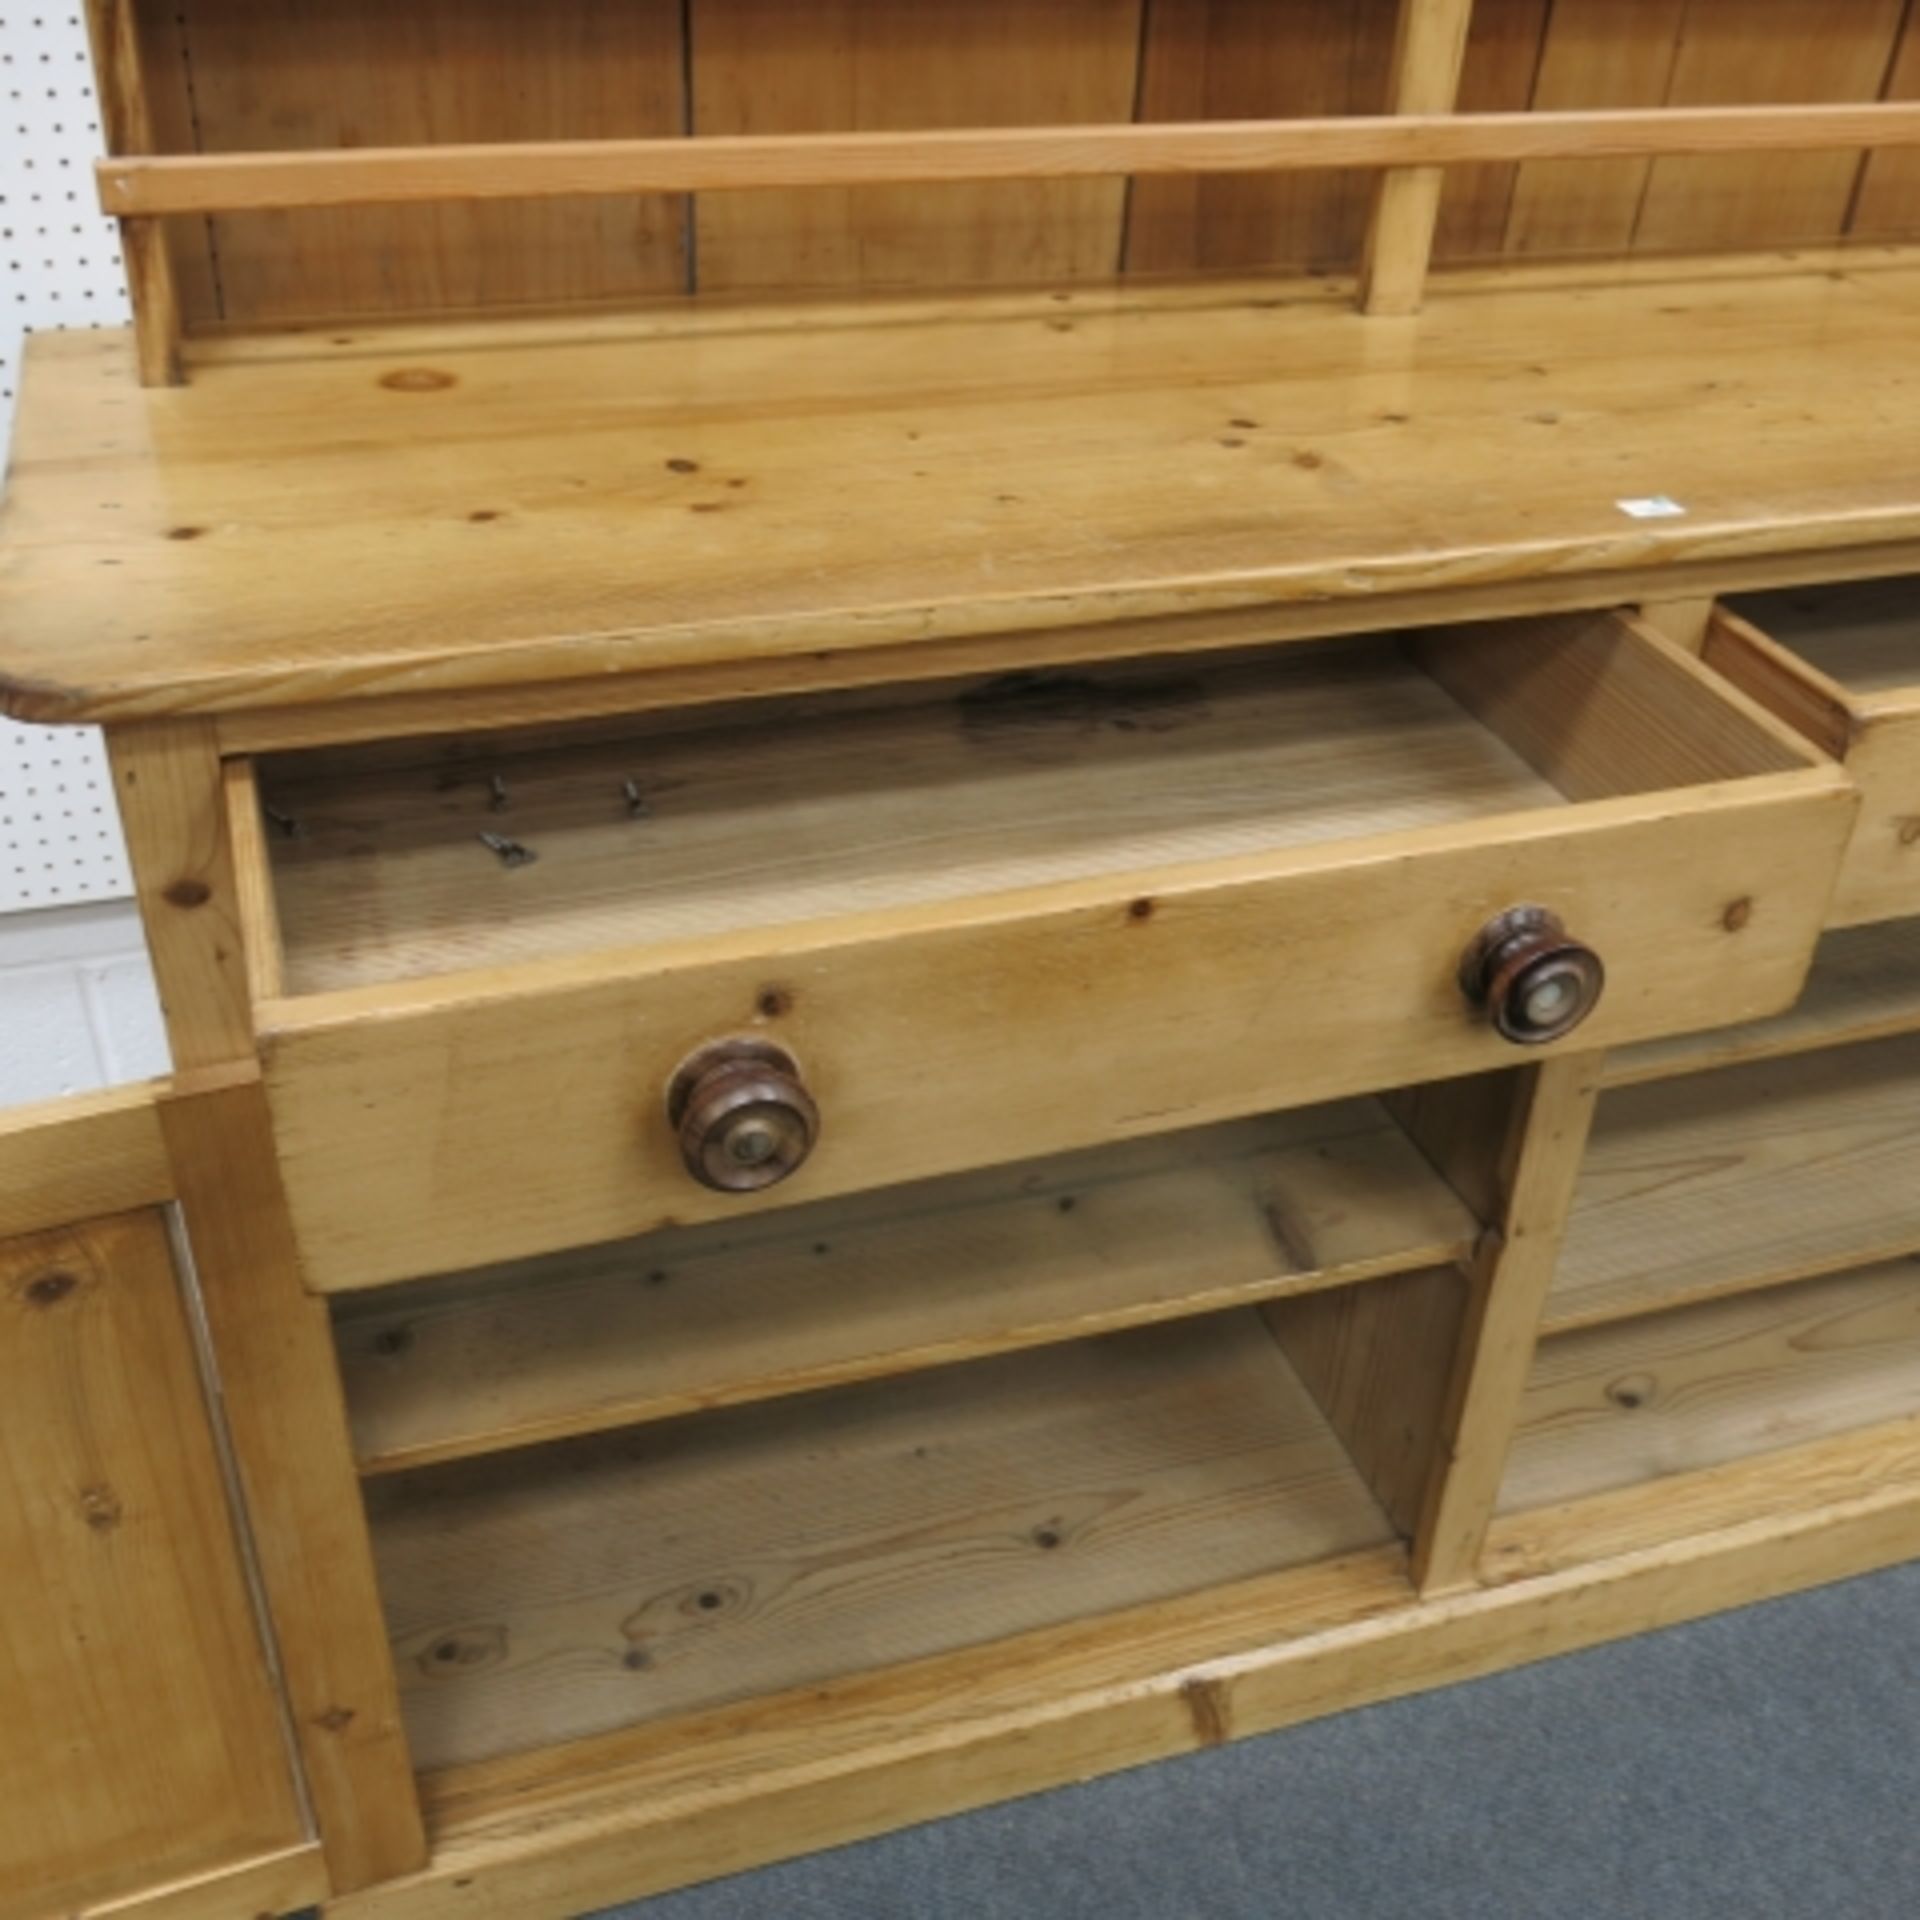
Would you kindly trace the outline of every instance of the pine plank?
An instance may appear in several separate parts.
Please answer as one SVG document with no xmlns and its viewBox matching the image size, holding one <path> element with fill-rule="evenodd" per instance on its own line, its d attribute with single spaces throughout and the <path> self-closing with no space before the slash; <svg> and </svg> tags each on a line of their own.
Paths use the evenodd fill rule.
<svg viewBox="0 0 1920 1920">
<path fill-rule="evenodd" d="M 1920 1419 L 1496 1522 L 1485 1585 L 1409 1604 L 1397 1554 L 1374 1551 L 707 1714 L 655 1723 L 584 1743 L 429 1776 L 425 1782 L 438 1844 L 424 1873 L 334 1904 L 342 1920 L 463 1920 L 479 1899 L 524 1920 L 549 1920 L 1007 1798 L 1489 1672 L 1890 1565 L 1910 1556 L 1920 1505 Z"/>
<path fill-rule="evenodd" d="M 1260 663 L 997 683 L 923 705 L 832 708 L 777 721 L 761 711 L 715 731 L 661 731 L 449 768 L 325 773 L 305 784 L 297 762 L 262 775 L 267 802 L 299 830 L 270 837 L 289 991 L 301 995 L 537 959 L 1005 893 L 1427 824 L 1562 805 L 1561 796 L 1392 645 L 1372 640 L 1288 653 Z M 478 839 L 484 831 L 511 836 L 538 856 L 534 865 L 509 868 Z M 622 793 L 632 780 L 648 810 L 636 821 Z"/>
<path fill-rule="evenodd" d="M 695 0 L 691 8 L 693 127 L 699 136 L 1126 122 L 1133 111 L 1143 0 L 1053 0 L 1037 11 L 1022 0 L 924 0 L 907 7 L 827 0 L 798 9 L 787 0 Z M 698 196 L 695 214 L 699 286 L 707 291 L 765 287 L 1036 284 L 1113 276 L 1119 265 L 1126 181 L 1117 177 L 928 189 L 891 186 Z"/>
<path fill-rule="evenodd" d="M 1448 277 L 1413 330 L 1369 331 L 1339 289 L 1213 286 L 1046 296 L 727 308 L 617 320 L 533 320 L 208 344 L 164 411 L 128 403 L 129 343 L 112 332 L 33 336 L 4 509 L 0 673 L 10 711 L 44 718 L 263 707 L 763 663 L 814 653 L 817 683 L 845 683 L 852 655 L 885 647 L 930 659 L 955 642 L 1003 635 L 1008 663 L 1030 663 L 1065 632 L 1127 620 L 1310 608 L 1325 630 L 1392 616 L 1393 598 L 1445 586 L 1454 617 L 1471 617 L 1518 582 L 1556 606 L 1608 598 L 1608 577 L 1708 562 L 1724 587 L 1792 552 L 1800 575 L 1850 572 L 1844 550 L 1920 542 L 1909 461 L 1920 398 L 1907 380 L 1920 268 L 1892 253 L 1834 278 L 1777 263 L 1582 279 L 1539 267 Z M 1672 495 L 1684 515 L 1635 521 L 1616 502 L 1651 487 Z"/>
<path fill-rule="evenodd" d="M 357 1455 L 364 1471 L 378 1472 L 576 1433 L 938 1365 L 1456 1260 L 1471 1246 L 1477 1223 L 1374 1101 L 1360 1100 L 842 1201 L 792 1208 L 750 1223 L 668 1233 L 343 1300 L 335 1316 Z"/>
<path fill-rule="evenodd" d="M 1920 1414 L 1920 1259 L 1909 1258 L 1569 1334 L 1544 1342 L 1536 1360 L 1501 1495 L 1502 1512 L 1549 1505 L 1761 1455 Z"/>
<path fill-rule="evenodd" d="M 1604 1098 L 1576 1193 L 1545 1323 L 1549 1331 L 1590 1324 L 1920 1250 L 1920 1035 L 1906 1035 L 1867 1048 L 1841 1047 L 1610 1091 Z"/>
<path fill-rule="evenodd" d="M 1386 109 L 1397 9 L 1393 0 L 1301 0 L 1279 9 L 1258 0 L 1153 0 L 1147 10 L 1138 113 L 1141 122 L 1318 117 L 1382 112 Z M 1352 271 L 1359 261 L 1374 185 L 1364 174 L 1248 174 L 1203 179 L 1137 178 L 1131 187 L 1127 251 L 1128 270 L 1146 274 L 1258 267 Z"/>
<path fill-rule="evenodd" d="M 1605 1085 L 1623 1086 L 1747 1062 L 1920 1031 L 1920 922 L 1887 921 L 1830 931 L 1823 938 L 1805 989 L 1793 1009 L 1771 1018 L 1640 1043 L 1610 1052 L 1605 1061 Z"/>
<path fill-rule="evenodd" d="M 686 132 L 682 0 L 541 0 L 537 9 L 449 0 L 287 0 L 265 9 L 248 0 L 181 0 L 167 80 L 185 92 L 191 151 L 317 150 L 464 141 L 664 136 Z M 229 214 L 190 224 L 211 277 L 185 279 L 187 293 L 217 304 L 189 311 L 189 321 L 245 325 L 644 296 L 685 290 L 688 272 L 685 196 L 622 196 L 594 200 Z"/>
<path fill-rule="evenodd" d="M 1226 1315 L 541 1450 L 368 1483 L 369 1504 L 411 1740 L 420 1763 L 433 1769 L 588 1736 L 640 1720 L 799 1686 L 1384 1543 L 1389 1526 L 1254 1313 Z"/>
<path fill-rule="evenodd" d="M 189 1324 L 161 1212 L 148 1208 L 0 1241 L 0 1400 L 7 1426 L 0 1466 L 0 1566 L 7 1571 L 0 1621 L 0 1908 L 7 1920 L 73 1912 L 296 1844 L 303 1819 L 265 1647 L 242 1567 Z"/>
<path fill-rule="evenodd" d="M 1628 110 L 1665 104 L 1690 0 L 1553 0 L 1530 104 L 1536 112 L 1586 108 Z M 1515 254 L 1618 256 L 1629 250 L 1652 162 L 1644 158 L 1589 162 L 1554 160 L 1526 162 L 1518 168 L 1505 236 L 1506 250 Z"/>
<path fill-rule="evenodd" d="M 1664 104 L 1674 107 L 1790 102 L 1867 102 L 1879 98 L 1906 9 L 1906 0 L 1830 0 L 1814 9 L 1797 0 L 1689 0 Z M 1862 166 L 1859 154 L 1842 152 L 1710 157 L 1663 157 L 1652 162 L 1633 237 L 1635 247 L 1659 251 L 1820 243 L 1844 234 Z"/>
<path fill-rule="evenodd" d="M 1848 231 L 1853 239 L 1868 240 L 1908 237 L 1920 232 L 1920 153 L 1890 151 L 1867 155 Z M 1909 2 L 1906 22 L 1897 53 L 1889 72 L 1883 97 L 1890 100 L 1920 100 L 1920 10 Z"/>
</svg>

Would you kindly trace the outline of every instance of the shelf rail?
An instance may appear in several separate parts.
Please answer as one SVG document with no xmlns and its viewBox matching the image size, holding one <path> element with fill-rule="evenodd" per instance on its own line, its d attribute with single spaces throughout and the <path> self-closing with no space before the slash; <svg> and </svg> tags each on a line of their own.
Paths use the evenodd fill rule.
<svg viewBox="0 0 1920 1920">
<path fill-rule="evenodd" d="M 143 382 L 160 385 L 178 378 L 178 309 L 156 223 L 167 217 L 441 202 L 1076 178 L 1104 175 L 1197 175 L 1254 171 L 1373 170 L 1403 182 L 1438 179 L 1433 170 L 1484 163 L 1920 147 L 1920 101 L 1804 105 L 1494 113 L 1413 113 L 1314 119 L 604 140 L 274 152 L 152 154 L 143 134 L 96 168 L 101 210 L 121 221 L 127 258 L 134 269 Z M 1369 252 L 1367 310 L 1407 313 L 1417 307 L 1431 235 L 1431 206 L 1425 206 L 1385 268 L 1377 245 Z"/>
</svg>

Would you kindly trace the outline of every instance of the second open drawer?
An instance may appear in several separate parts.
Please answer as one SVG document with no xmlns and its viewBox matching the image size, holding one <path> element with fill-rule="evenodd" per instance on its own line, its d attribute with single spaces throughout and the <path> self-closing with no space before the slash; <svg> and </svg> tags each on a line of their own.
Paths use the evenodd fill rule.
<svg viewBox="0 0 1920 1920">
<path fill-rule="evenodd" d="M 266 1073 L 293 1213 L 312 1284 L 336 1291 L 1516 1062 L 1524 1051 L 1462 987 L 1462 956 L 1513 908 L 1542 908 L 1605 966 L 1598 1007 L 1559 1047 L 1598 1047 L 1771 1013 L 1793 1000 L 1809 962 L 1855 802 L 1845 777 L 1779 722 L 1626 615 L 1603 613 L 977 684 L 667 716 L 561 739 L 235 765 L 231 788 Z M 702 1184 L 686 1061 L 731 1040 L 776 1135 L 810 1104 L 812 1149 L 787 1179 L 747 1194 Z M 1502 999 L 1529 972 L 1501 964 L 1485 980 L 1511 1031 L 1568 987 Z"/>
<path fill-rule="evenodd" d="M 1799 588 L 1741 597 L 1713 613 L 1704 654 L 1710 665 L 1844 764 L 1864 795 L 1860 816 L 1844 860 L 1831 911 L 1832 925 L 1851 926 L 1920 914 L 1920 578 L 1907 577 Z"/>
</svg>

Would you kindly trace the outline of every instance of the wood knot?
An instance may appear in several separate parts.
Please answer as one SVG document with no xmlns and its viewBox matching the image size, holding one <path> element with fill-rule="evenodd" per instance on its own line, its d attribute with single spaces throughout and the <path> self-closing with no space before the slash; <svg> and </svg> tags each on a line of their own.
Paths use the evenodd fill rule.
<svg viewBox="0 0 1920 1920">
<path fill-rule="evenodd" d="M 432 1641 L 418 1659 L 419 1668 L 430 1677 L 449 1677 L 472 1669 L 496 1665 L 505 1659 L 508 1651 L 508 1635 L 505 1626 L 460 1628 L 441 1635 Z"/>
<path fill-rule="evenodd" d="M 777 986 L 770 986 L 761 990 L 756 999 L 756 1007 L 759 1014 L 768 1019 L 780 1018 L 792 1010 L 793 996 L 790 990 Z"/>
<path fill-rule="evenodd" d="M 344 1731 L 356 1718 L 355 1710 L 335 1705 L 312 1717 L 312 1724 L 325 1731 L 336 1734 Z"/>
<path fill-rule="evenodd" d="M 1751 897 L 1741 896 L 1727 905 L 1721 917 L 1723 927 L 1729 932 L 1738 932 L 1748 925 L 1752 917 L 1753 905 Z"/>
<path fill-rule="evenodd" d="M 1183 1682 L 1180 1691 L 1198 1739 L 1203 1746 L 1219 1746 L 1232 1738 L 1229 1697 L 1225 1685 L 1219 1681 L 1196 1677 Z"/>
<path fill-rule="evenodd" d="M 1653 1376 L 1643 1373 L 1624 1376 L 1608 1384 L 1604 1396 L 1614 1405 L 1624 1410 L 1635 1410 L 1647 1404 L 1657 1392 L 1657 1382 Z"/>
<path fill-rule="evenodd" d="M 684 475 L 700 472 L 699 462 L 690 458 L 682 457 L 670 457 L 664 463 L 668 471 Z"/>
<path fill-rule="evenodd" d="M 445 390 L 457 384 L 456 376 L 437 369 L 418 367 L 396 369 L 380 377 L 379 384 L 387 390 L 408 393 L 419 393 Z"/>
<path fill-rule="evenodd" d="M 109 1531 L 119 1526 L 123 1517 L 122 1503 L 110 1485 L 99 1483 L 82 1488 L 79 1495 L 79 1506 L 86 1525 L 96 1532 Z"/>
<path fill-rule="evenodd" d="M 1899 820 L 1897 828 L 1897 841 L 1901 847 L 1912 847 L 1920 844 L 1920 816 L 1909 816 Z"/>
<path fill-rule="evenodd" d="M 30 1305 L 43 1308 L 52 1306 L 69 1296 L 80 1285 L 74 1273 L 63 1270 L 55 1270 L 35 1277 L 22 1288 L 22 1296 Z"/>
<path fill-rule="evenodd" d="M 165 889 L 163 897 L 168 904 L 185 909 L 197 908 L 206 904 L 212 897 L 211 889 L 205 882 L 190 878 L 183 878 L 174 882 Z"/>
</svg>

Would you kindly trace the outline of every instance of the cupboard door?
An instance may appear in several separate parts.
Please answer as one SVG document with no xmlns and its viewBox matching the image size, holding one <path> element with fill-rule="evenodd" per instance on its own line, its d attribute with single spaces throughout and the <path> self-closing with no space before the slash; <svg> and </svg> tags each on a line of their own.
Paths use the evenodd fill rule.
<svg viewBox="0 0 1920 1920">
<path fill-rule="evenodd" d="M 262 1634 L 249 1590 L 164 1212 L 151 1207 L 0 1240 L 0 1772 L 0 1920 L 40 1920 L 53 1913 L 192 1911 L 210 1916 L 285 1909 L 324 1895 L 317 1850 L 308 1843 Z"/>
</svg>

